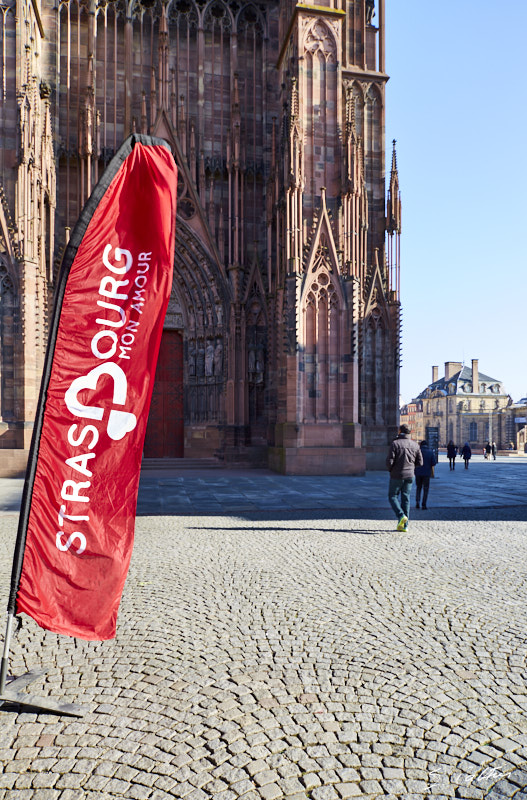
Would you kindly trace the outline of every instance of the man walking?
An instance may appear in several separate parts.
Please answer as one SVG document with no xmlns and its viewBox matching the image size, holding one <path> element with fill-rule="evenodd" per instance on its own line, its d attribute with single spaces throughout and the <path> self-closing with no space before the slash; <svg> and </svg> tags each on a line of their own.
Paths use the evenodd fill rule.
<svg viewBox="0 0 527 800">
<path fill-rule="evenodd" d="M 435 455 L 433 451 L 428 445 L 426 440 L 422 440 L 420 445 L 423 462 L 422 466 L 416 466 L 415 470 L 416 488 L 416 508 L 420 508 L 421 491 L 423 493 L 422 500 L 422 509 L 427 510 L 427 500 L 429 491 L 430 481 L 436 462 Z"/>
<path fill-rule="evenodd" d="M 464 460 L 465 464 L 465 469 L 468 469 L 468 463 L 471 457 L 471 450 L 470 446 L 468 442 L 465 442 L 465 443 L 461 451 L 461 455 Z"/>
<path fill-rule="evenodd" d="M 400 425 L 399 434 L 392 443 L 386 460 L 386 464 L 390 474 L 388 498 L 398 520 L 397 531 L 407 531 L 410 506 L 410 494 L 415 472 L 415 467 L 424 464 L 420 446 L 410 438 L 410 429 L 405 425 Z"/>
</svg>

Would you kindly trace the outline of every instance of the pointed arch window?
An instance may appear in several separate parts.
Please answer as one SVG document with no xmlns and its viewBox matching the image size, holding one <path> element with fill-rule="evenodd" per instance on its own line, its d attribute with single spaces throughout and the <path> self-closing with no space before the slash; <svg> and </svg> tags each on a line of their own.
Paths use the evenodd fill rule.
<svg viewBox="0 0 527 800">
<path fill-rule="evenodd" d="M 328 198 L 334 198 L 338 193 L 338 183 L 340 179 L 340 172 L 337 168 L 338 157 L 337 152 L 339 144 L 336 117 L 330 110 L 336 107 L 339 88 L 337 68 L 337 46 L 333 31 L 323 20 L 317 19 L 310 26 L 305 33 L 304 46 L 305 69 L 303 73 L 303 84 L 299 88 L 304 99 L 305 154 L 308 171 L 312 178 L 312 184 L 308 192 L 316 197 L 320 196 L 322 186 L 326 187 Z"/>
<path fill-rule="evenodd" d="M 12 420 L 14 416 L 14 397 L 15 387 L 14 382 L 15 344 L 15 294 L 13 284 L 5 264 L 0 257 L 0 418 L 4 420 Z"/>
<path fill-rule="evenodd" d="M 314 422 L 335 421 L 340 419 L 341 410 L 339 386 L 339 362 L 342 348 L 341 319 L 342 305 L 339 292 L 329 272 L 324 269 L 318 271 L 314 277 L 305 296 L 303 308 L 304 381 L 303 404 L 303 416 L 305 422 Z"/>
<path fill-rule="evenodd" d="M 265 391 L 268 356 L 267 349 L 267 322 L 265 308 L 265 301 L 260 287 L 255 283 L 245 305 L 246 330 L 245 330 L 248 402 L 248 413 L 252 442 L 264 441 L 265 437 L 266 414 L 265 403 Z"/>
</svg>

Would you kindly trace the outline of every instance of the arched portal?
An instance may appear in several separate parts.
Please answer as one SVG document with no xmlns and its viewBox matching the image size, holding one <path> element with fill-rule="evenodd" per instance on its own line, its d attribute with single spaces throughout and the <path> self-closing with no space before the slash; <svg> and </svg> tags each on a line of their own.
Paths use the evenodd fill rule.
<svg viewBox="0 0 527 800">
<path fill-rule="evenodd" d="M 162 336 L 146 434 L 144 450 L 145 458 L 180 458 L 184 456 L 183 378 L 183 338 L 181 332 L 164 328 Z"/>
<path fill-rule="evenodd" d="M 214 257 L 209 254 L 191 228 L 178 216 L 177 223 L 173 286 L 165 320 L 144 450 L 145 458 L 171 458 L 213 456 L 221 446 L 220 430 L 224 421 L 227 341 L 224 321 L 228 316 L 229 293 L 228 286 Z"/>
</svg>

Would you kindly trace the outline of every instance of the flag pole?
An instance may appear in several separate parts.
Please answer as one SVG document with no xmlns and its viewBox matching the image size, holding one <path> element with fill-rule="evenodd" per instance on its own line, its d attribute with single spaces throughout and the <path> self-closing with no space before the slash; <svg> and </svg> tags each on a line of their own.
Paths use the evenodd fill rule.
<svg viewBox="0 0 527 800">
<path fill-rule="evenodd" d="M 0 669 L 0 698 L 4 693 L 6 685 L 7 669 L 9 657 L 10 644 L 11 640 L 14 618 L 13 613 L 8 612 L 6 629 L 3 652 Z"/>
</svg>

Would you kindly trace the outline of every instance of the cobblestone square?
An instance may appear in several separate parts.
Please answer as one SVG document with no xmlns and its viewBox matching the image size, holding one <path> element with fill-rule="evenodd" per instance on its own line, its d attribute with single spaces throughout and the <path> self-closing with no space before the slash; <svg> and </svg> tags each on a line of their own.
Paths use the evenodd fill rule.
<svg viewBox="0 0 527 800">
<path fill-rule="evenodd" d="M 250 800 L 372 798 L 508 798 L 527 799 L 527 605 L 526 601 L 527 507 L 516 500 L 525 490 L 526 467 L 522 464 L 475 464 L 470 476 L 448 474 L 448 465 L 441 463 L 430 496 L 431 512 L 414 512 L 409 533 L 397 533 L 386 498 L 387 476 L 381 473 L 342 479 L 340 508 L 336 491 L 320 502 L 329 480 L 269 477 L 269 487 L 283 486 L 283 509 L 263 510 L 266 476 L 246 478 L 262 487 L 250 511 L 204 512 L 189 488 L 192 479 L 213 494 L 226 475 L 183 477 L 179 485 L 191 500 L 184 516 L 149 511 L 155 487 L 161 497 L 164 482 L 180 478 L 143 476 L 134 554 L 122 601 L 115 641 L 86 642 L 44 632 L 27 616 L 13 643 L 9 670 L 18 676 L 29 668 L 48 667 L 47 677 L 30 692 L 84 704 L 88 711 L 82 720 L 0 708 L 0 800 L 102 800 L 106 798 Z M 2 604 L 6 604 L 17 519 L 15 508 L 0 513 L 0 580 Z M 305 502 L 317 481 L 320 489 L 311 509 L 294 508 L 291 499 L 298 490 Z M 0 497 L 8 506 L 18 486 L 3 482 Z M 244 484 L 232 477 L 231 494 L 238 500 Z"/>
</svg>

